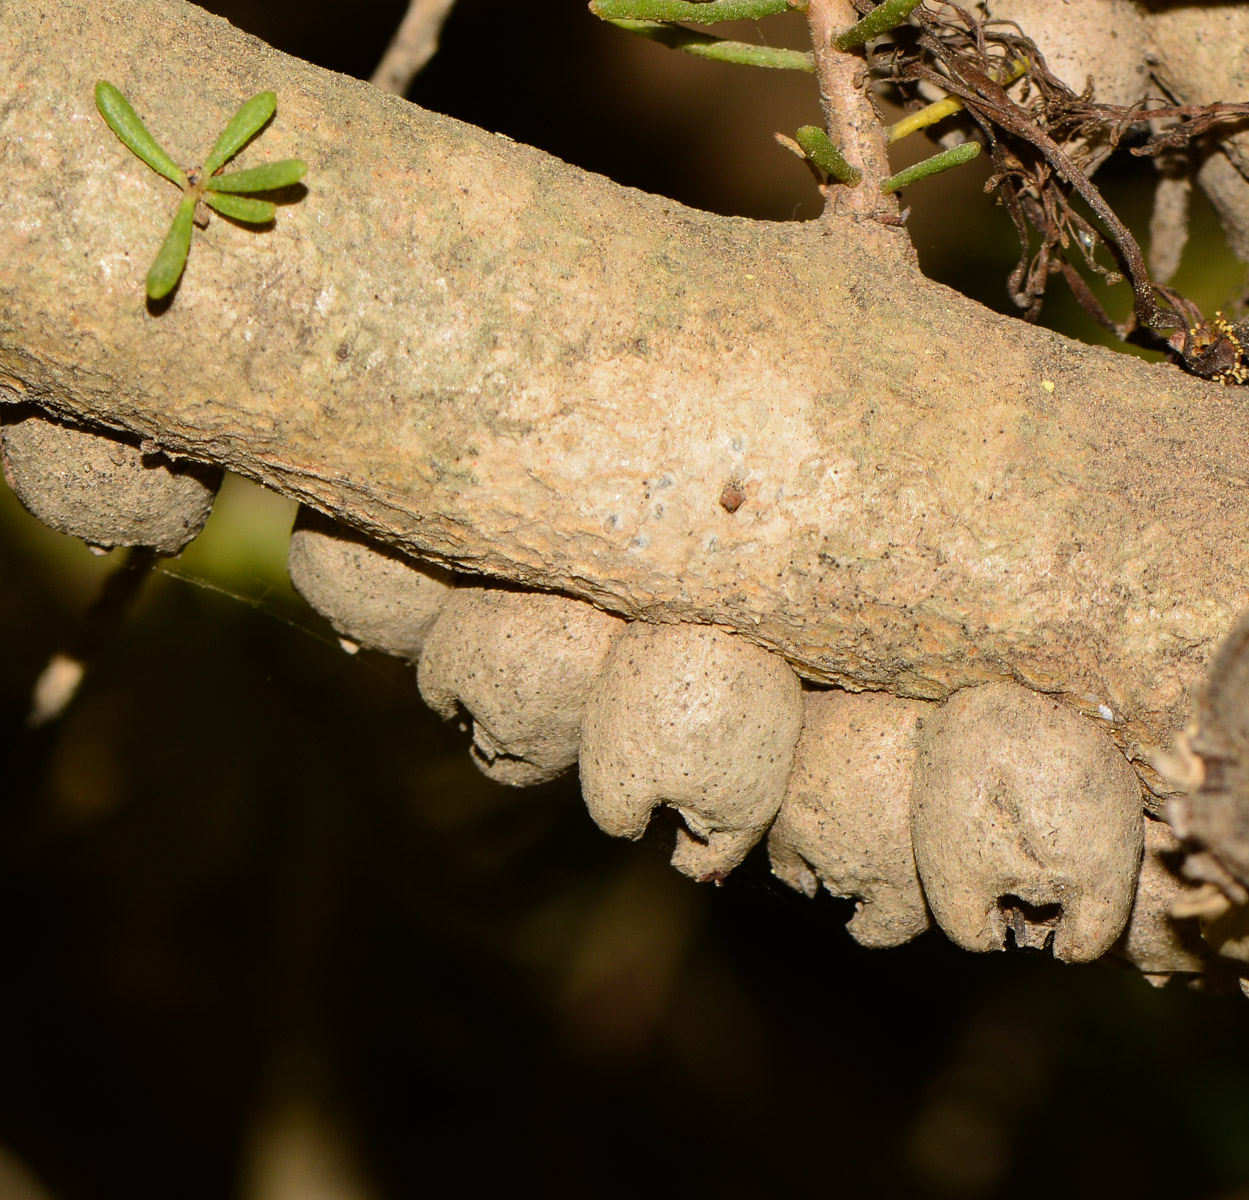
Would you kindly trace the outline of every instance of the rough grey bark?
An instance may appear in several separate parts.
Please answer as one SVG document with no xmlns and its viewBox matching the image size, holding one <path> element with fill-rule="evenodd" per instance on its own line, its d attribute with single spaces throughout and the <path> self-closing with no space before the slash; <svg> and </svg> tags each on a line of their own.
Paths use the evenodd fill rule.
<svg viewBox="0 0 1249 1200">
<path fill-rule="evenodd" d="M 710 216 L 637 192 L 282 54 L 190 5 L 139 0 L 7 0 L 0 21 L 0 396 L 141 435 L 166 451 L 220 464 L 328 511 L 387 542 L 445 563 L 583 597 L 630 618 L 719 623 L 779 652 L 809 678 L 927 698 L 1000 677 L 1055 694 L 1106 724 L 1133 758 L 1184 722 L 1189 687 L 1249 596 L 1249 435 L 1239 394 L 1003 318 L 920 276 L 903 231 L 849 216 L 787 226 Z M 240 100 L 265 87 L 278 92 L 278 116 L 237 165 L 298 154 L 309 162 L 308 194 L 259 235 L 217 218 L 196 240 L 174 303 L 157 313 L 144 304 L 143 277 L 173 211 L 176 193 L 123 148 L 95 112 L 91 89 L 101 76 L 117 84 L 176 158 L 193 164 Z"/>
</svg>

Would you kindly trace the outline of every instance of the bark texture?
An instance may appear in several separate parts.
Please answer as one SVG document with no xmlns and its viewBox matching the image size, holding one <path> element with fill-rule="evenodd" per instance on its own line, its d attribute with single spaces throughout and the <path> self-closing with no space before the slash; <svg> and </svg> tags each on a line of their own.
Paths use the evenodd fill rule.
<svg viewBox="0 0 1249 1200">
<path fill-rule="evenodd" d="M 782 654 L 805 677 L 932 699 L 971 683 L 1010 678 L 1101 718 L 1132 757 L 1184 723 L 1189 688 L 1249 597 L 1249 427 L 1241 394 L 1003 318 L 920 276 L 903 231 L 836 214 L 809 225 L 774 225 L 707 215 L 632 190 L 279 53 L 199 9 L 170 0 L 8 0 L 0 20 L 0 396 L 139 435 L 165 451 L 226 466 L 331 513 L 386 542 L 443 563 L 585 598 L 631 619 L 718 623 Z M 176 204 L 176 192 L 125 149 L 96 114 L 91 91 L 101 76 L 116 84 L 178 161 L 195 165 L 241 99 L 267 87 L 278 93 L 278 115 L 236 165 L 298 155 L 310 163 L 306 196 L 259 234 L 218 218 L 194 239 L 187 272 L 170 306 L 149 311 L 142 282 Z"/>
</svg>

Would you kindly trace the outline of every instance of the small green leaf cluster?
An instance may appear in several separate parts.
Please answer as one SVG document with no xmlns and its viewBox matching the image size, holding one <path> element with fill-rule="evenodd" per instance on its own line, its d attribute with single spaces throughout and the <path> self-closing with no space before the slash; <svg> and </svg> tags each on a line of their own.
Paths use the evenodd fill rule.
<svg viewBox="0 0 1249 1200">
<path fill-rule="evenodd" d="M 675 49 L 702 57 L 747 65 L 814 71 L 814 54 L 727 40 L 677 24 L 681 21 L 704 25 L 733 20 L 758 19 L 792 9 L 806 9 L 805 0 L 591 0 L 590 11 L 613 25 Z M 849 163 L 824 130 L 811 125 L 800 127 L 794 140 L 777 135 L 782 143 L 796 150 L 830 180 L 852 188 L 861 182 L 861 173 Z M 831 45 L 844 52 L 861 46 L 905 22 L 921 0 L 884 0 L 854 24 L 832 36 Z M 887 194 L 974 158 L 981 150 L 978 142 L 966 142 L 900 172 L 880 184 L 881 191 Z M 931 105 L 925 114 L 897 124 L 889 133 L 891 142 L 941 118 L 956 109 L 960 102 L 948 100 Z"/>
<path fill-rule="evenodd" d="M 151 300 L 161 300 L 173 290 L 182 274 L 188 256 L 192 232 L 200 202 L 234 220 L 257 225 L 268 224 L 275 218 L 276 206 L 272 201 L 253 198 L 251 194 L 277 190 L 299 182 L 308 167 L 301 159 L 288 159 L 226 174 L 218 173 L 268 122 L 276 110 L 276 94 L 267 90 L 246 101 L 221 133 L 200 170 L 185 173 L 151 135 L 129 102 L 115 86 L 101 79 L 95 87 L 96 104 L 105 122 L 128 148 L 148 166 L 183 190 L 183 197 L 164 242 L 146 277 L 146 292 Z"/>
</svg>

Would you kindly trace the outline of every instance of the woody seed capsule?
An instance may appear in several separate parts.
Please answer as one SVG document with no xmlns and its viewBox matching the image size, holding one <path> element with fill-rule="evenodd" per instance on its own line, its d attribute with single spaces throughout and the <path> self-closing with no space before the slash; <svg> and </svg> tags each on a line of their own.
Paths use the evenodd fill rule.
<svg viewBox="0 0 1249 1200">
<path fill-rule="evenodd" d="M 460 586 L 452 592 L 428 636 L 419 661 L 418 680 L 424 702 L 448 720 L 462 708 L 472 716 L 474 762 L 491 779 L 516 786 L 533 785 L 556 777 L 578 760 L 582 719 L 590 689 L 616 636 L 626 627 L 623 620 L 570 597 L 489 586 Z"/>
<path fill-rule="evenodd" d="M 584 798 L 595 821 L 611 835 L 640 838 L 656 806 L 669 805 L 683 818 L 672 861 L 682 872 L 701 879 L 719 878 L 736 866 L 766 831 L 782 802 L 802 719 L 802 693 L 797 677 L 783 659 L 725 631 L 706 626 L 631 624 L 612 649 L 587 706 L 582 734 L 581 777 Z"/>
<path fill-rule="evenodd" d="M 172 461 L 159 454 L 149 454 L 122 437 L 84 430 L 23 409 L 6 416 L 0 430 L 0 458 L 5 478 L 29 512 L 49 527 L 102 548 L 144 546 L 166 555 L 177 554 L 201 531 L 209 515 L 221 477 L 220 470 L 197 464 Z"/>
<path fill-rule="evenodd" d="M 331 623 L 339 634 L 357 645 L 416 661 L 424 641 L 452 589 L 451 574 L 433 565 L 418 563 L 308 508 L 300 509 L 293 529 L 288 556 L 288 570 L 293 584 L 307 602 Z"/>
<path fill-rule="evenodd" d="M 1088 962 L 1108 950 L 1125 926 L 1134 896 L 1143 843 L 1140 788 L 1134 772 L 1109 737 L 1084 718 L 1054 700 L 1012 683 L 996 683 L 957 692 L 925 723 L 913 790 L 912 831 L 917 865 L 931 912 L 952 941 L 969 950 L 1003 950 L 1011 940 L 1017 947 L 1051 948 L 1056 958 Z"/>
<path fill-rule="evenodd" d="M 852 694 L 836 691 L 814 691 L 805 693 L 803 724 L 785 799 L 768 838 L 773 874 L 813 898 L 821 885 L 834 895 L 858 900 L 856 912 L 847 927 L 859 944 L 875 947 L 901 945 L 929 927 L 929 918 L 912 851 L 910 820 L 911 791 L 921 718 L 933 705 L 883 694 Z"/>
</svg>

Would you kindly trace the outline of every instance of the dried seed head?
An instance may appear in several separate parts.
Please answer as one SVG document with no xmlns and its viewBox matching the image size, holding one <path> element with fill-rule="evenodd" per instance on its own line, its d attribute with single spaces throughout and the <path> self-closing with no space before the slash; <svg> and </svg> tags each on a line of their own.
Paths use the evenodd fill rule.
<svg viewBox="0 0 1249 1200">
<path fill-rule="evenodd" d="M 917 865 L 932 914 L 953 941 L 971 951 L 1003 949 L 1011 938 L 1016 945 L 1038 948 L 1051 944 L 1056 957 L 1068 961 L 1088 961 L 1104 953 L 1124 929 L 1133 900 L 1143 844 L 1141 799 L 1138 778 L 1110 739 L 1092 723 L 1053 700 L 1011 683 L 996 683 L 957 692 L 925 723 L 913 792 L 912 829 Z"/>
<path fill-rule="evenodd" d="M 473 717 L 473 757 L 480 769 L 496 781 L 517 786 L 536 784 L 556 777 L 577 761 L 582 718 L 591 686 L 602 666 L 613 640 L 626 627 L 624 621 L 581 601 L 562 596 L 482 586 L 463 586 L 454 590 L 430 632 L 419 661 L 418 682 L 424 702 L 448 720 L 463 708 Z"/>
<path fill-rule="evenodd" d="M 292 582 L 306 601 L 332 624 L 339 633 L 359 645 L 415 661 L 419 657 L 425 638 L 452 589 L 451 574 L 435 566 L 417 563 L 398 552 L 378 544 L 313 510 L 301 507 L 291 537 L 287 564 Z"/>
<path fill-rule="evenodd" d="M 673 864 L 695 878 L 719 878 L 736 866 L 767 829 L 782 801 L 802 718 L 802 692 L 796 676 L 783 659 L 726 632 L 709 627 L 686 625 L 653 626 L 633 623 L 613 647 L 587 707 L 582 736 L 581 782 L 590 813 L 603 830 L 616 836 L 641 837 L 656 806 L 667 804 L 678 811 L 686 826 L 678 832 Z"/>
<path fill-rule="evenodd" d="M 1177 972 L 1201 972 L 1210 954 L 1203 945 L 1196 919 L 1178 919 L 1171 914 L 1172 905 L 1189 887 L 1177 871 L 1184 852 L 1166 823 L 1146 818 L 1144 825 L 1144 852 L 1135 898 L 1127 926 L 1115 947 L 1115 951 L 1148 975 L 1167 975 Z"/>
<path fill-rule="evenodd" d="M 832 690 L 805 693 L 803 723 L 786 796 L 767 841 L 773 872 L 791 886 L 813 897 L 822 883 L 833 895 L 860 901 L 848 927 L 856 942 L 871 947 L 901 945 L 929 927 L 929 920 L 911 846 L 910 807 L 920 719 L 933 705 L 882 694 L 850 694 Z"/>
<path fill-rule="evenodd" d="M 173 462 L 158 454 L 145 454 L 138 446 L 116 436 L 90 432 L 23 409 L 5 416 L 0 437 L 4 476 L 29 512 L 49 527 L 100 547 L 146 546 L 162 554 L 176 554 L 198 534 L 208 518 L 221 477 L 220 470 L 197 464 Z"/>
</svg>

